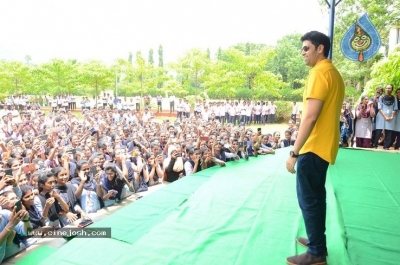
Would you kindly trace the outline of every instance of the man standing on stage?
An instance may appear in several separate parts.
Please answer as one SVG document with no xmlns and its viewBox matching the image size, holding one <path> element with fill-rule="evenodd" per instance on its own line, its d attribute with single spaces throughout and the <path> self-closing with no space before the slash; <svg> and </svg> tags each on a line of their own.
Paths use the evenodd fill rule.
<svg viewBox="0 0 400 265">
<path fill-rule="evenodd" d="M 295 144 L 286 163 L 287 170 L 292 173 L 296 173 L 294 167 L 297 161 L 297 181 L 296 185 L 298 201 L 302 212 L 308 238 L 296 238 L 298 243 L 308 248 L 307 253 L 287 258 L 287 264 L 316 264 L 321 265 L 326 264 L 326 256 L 327 252 L 325 230 L 326 208 L 326 195 L 325 186 L 326 174 L 329 163 L 334 164 L 339 149 L 339 118 L 341 111 L 345 88 L 343 80 L 340 74 L 327 57 L 330 49 L 330 38 L 324 34 L 316 31 L 310 31 L 300 38 L 303 43 L 302 52 L 306 65 L 312 67 L 306 82 L 303 97 L 303 116 L 302 121 Z"/>
</svg>

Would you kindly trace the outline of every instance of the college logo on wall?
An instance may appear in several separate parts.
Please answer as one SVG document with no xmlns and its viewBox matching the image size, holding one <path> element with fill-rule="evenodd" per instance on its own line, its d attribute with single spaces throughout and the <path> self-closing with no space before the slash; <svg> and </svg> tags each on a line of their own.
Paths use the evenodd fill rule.
<svg viewBox="0 0 400 265">
<path fill-rule="evenodd" d="M 341 50 L 344 56 L 350 60 L 362 62 L 368 60 L 378 52 L 381 46 L 381 40 L 378 32 L 375 27 L 372 23 L 367 14 L 364 14 L 359 20 L 350 27 L 344 35 L 341 41 Z"/>
</svg>

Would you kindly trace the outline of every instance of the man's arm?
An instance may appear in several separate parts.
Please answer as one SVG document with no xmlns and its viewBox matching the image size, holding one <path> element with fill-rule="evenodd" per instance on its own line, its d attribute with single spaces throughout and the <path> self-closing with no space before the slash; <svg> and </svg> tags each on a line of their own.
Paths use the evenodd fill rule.
<svg viewBox="0 0 400 265">
<path fill-rule="evenodd" d="M 324 101 L 317 99 L 310 98 L 306 100 L 306 109 L 305 113 L 306 115 L 302 118 L 301 125 L 299 129 L 298 135 L 293 148 L 293 153 L 298 154 L 300 150 L 303 146 L 310 135 L 315 125 L 323 107 Z"/>
<path fill-rule="evenodd" d="M 314 127 L 321 112 L 324 102 L 322 100 L 310 98 L 306 100 L 306 106 L 305 115 L 302 120 L 301 125 L 299 129 L 298 136 L 293 147 L 293 151 L 295 154 L 299 154 L 299 152 L 304 145 L 311 133 Z M 291 173 L 296 173 L 294 167 L 298 159 L 294 157 L 290 157 L 287 159 L 286 166 L 287 170 Z"/>
</svg>

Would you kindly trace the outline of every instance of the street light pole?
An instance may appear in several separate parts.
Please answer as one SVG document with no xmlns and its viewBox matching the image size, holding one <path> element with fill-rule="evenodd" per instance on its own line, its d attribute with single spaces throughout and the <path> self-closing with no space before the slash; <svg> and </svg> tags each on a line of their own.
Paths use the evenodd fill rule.
<svg viewBox="0 0 400 265">
<path fill-rule="evenodd" d="M 330 51 L 328 56 L 329 57 L 327 58 L 332 60 L 332 56 L 333 44 L 334 34 L 335 8 L 342 0 L 339 0 L 337 3 L 336 0 L 330 0 L 330 4 L 327 0 L 324 1 L 327 3 L 329 10 L 330 8 L 329 19 L 329 32 L 328 36 L 330 37 L 331 45 Z"/>
</svg>

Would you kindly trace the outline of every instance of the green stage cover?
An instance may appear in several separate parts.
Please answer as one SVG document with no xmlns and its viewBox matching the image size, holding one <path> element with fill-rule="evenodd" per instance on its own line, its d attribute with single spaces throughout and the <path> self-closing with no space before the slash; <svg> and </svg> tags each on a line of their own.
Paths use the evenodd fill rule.
<svg viewBox="0 0 400 265">
<path fill-rule="evenodd" d="M 140 200 L 123 208 L 105 219 L 94 224 L 89 228 L 104 227 L 112 227 L 112 239 L 73 239 L 54 253 L 43 259 L 39 264 L 186 264 L 285 264 L 285 257 L 299 253 L 303 253 L 306 249 L 294 243 L 297 236 L 306 236 L 304 225 L 297 201 L 295 187 L 295 176 L 287 172 L 285 165 L 289 149 L 278 149 L 275 155 L 260 156 L 246 161 L 229 162 L 225 168 L 215 167 L 184 178 L 144 197 Z M 341 149 L 335 166 L 330 166 L 327 181 L 327 235 L 329 256 L 328 261 L 329 265 L 366 264 L 397 264 L 400 259 L 399 252 L 400 215 L 399 210 L 399 179 L 395 174 L 395 160 L 399 161 L 399 154 L 391 154 Z"/>
</svg>

